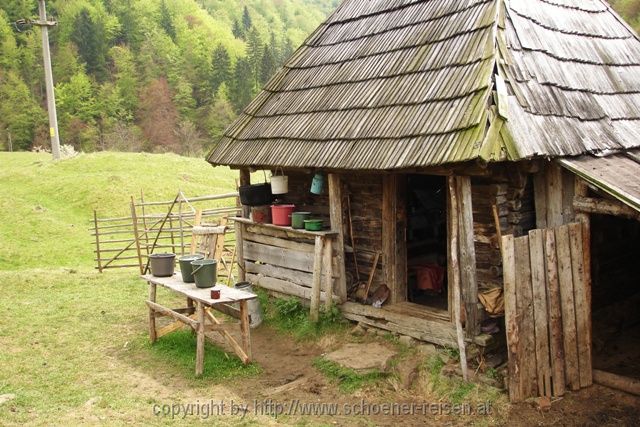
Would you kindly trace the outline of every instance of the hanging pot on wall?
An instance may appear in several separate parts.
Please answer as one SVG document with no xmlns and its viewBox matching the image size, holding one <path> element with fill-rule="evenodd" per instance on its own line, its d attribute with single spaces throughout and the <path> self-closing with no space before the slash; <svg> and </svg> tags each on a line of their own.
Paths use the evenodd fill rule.
<svg viewBox="0 0 640 427">
<path fill-rule="evenodd" d="M 244 185 L 239 187 L 240 200 L 243 205 L 248 206 L 256 206 L 269 205 L 273 200 L 273 195 L 271 191 L 271 184 L 266 181 L 266 172 L 265 175 L 265 183 Z"/>
<path fill-rule="evenodd" d="M 271 175 L 271 190 L 272 194 L 277 195 L 284 194 L 288 193 L 288 176 L 284 175 L 283 169 L 279 168 L 281 173 L 280 175 Z M 276 174 L 277 174 L 278 168 L 276 168 Z"/>
<path fill-rule="evenodd" d="M 324 176 L 321 172 L 317 172 L 314 176 L 312 180 L 310 192 L 317 195 L 323 194 L 322 193 L 324 185 Z"/>
</svg>

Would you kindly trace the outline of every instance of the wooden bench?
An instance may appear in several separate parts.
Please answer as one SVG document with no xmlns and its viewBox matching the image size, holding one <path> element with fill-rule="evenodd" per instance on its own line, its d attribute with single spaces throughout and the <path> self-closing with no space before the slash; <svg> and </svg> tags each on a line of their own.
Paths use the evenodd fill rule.
<svg viewBox="0 0 640 427">
<path fill-rule="evenodd" d="M 192 283 L 184 283 L 178 274 L 171 277 L 155 277 L 151 275 L 141 275 L 142 279 L 148 282 L 149 288 L 149 299 L 145 302 L 149 308 L 149 334 L 152 342 L 165 335 L 179 329 L 184 325 L 191 327 L 195 332 L 197 337 L 196 354 L 196 365 L 195 372 L 197 376 L 203 374 L 204 360 L 204 346 L 205 338 L 213 340 L 212 336 L 214 332 L 219 333 L 232 348 L 245 365 L 251 361 L 251 340 L 250 335 L 248 301 L 257 297 L 254 294 L 218 284 L 214 288 L 220 290 L 220 298 L 215 300 L 210 298 L 212 288 L 198 288 Z M 168 289 L 186 298 L 187 307 L 171 309 L 157 303 L 156 298 L 158 285 Z M 239 323 L 225 323 L 216 318 L 212 312 L 214 310 L 239 318 Z M 174 318 L 174 322 L 157 330 L 156 325 L 156 318 L 163 316 Z M 241 344 L 228 331 L 240 327 Z M 239 309 L 232 306 L 235 302 L 239 304 Z"/>
</svg>

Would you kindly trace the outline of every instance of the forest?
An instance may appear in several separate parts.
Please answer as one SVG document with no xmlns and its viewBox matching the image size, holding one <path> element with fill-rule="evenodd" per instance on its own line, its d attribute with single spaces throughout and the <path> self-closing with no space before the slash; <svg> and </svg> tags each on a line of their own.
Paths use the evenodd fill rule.
<svg viewBox="0 0 640 427">
<path fill-rule="evenodd" d="M 337 5 L 337 0 L 48 0 L 48 16 L 59 24 L 49 31 L 61 143 L 86 152 L 101 150 L 171 152 L 197 156 L 210 145 L 278 68 Z M 16 151 L 50 146 L 40 29 L 28 23 L 38 17 L 38 0 L 0 0 L 0 148 Z"/>
<path fill-rule="evenodd" d="M 51 0 L 47 2 L 49 15 L 59 23 L 50 32 L 50 38 L 61 142 L 81 151 L 113 150 L 124 151 L 174 152 L 185 155 L 199 155 L 209 147 L 280 66 L 337 5 L 340 0 Z M 40 31 L 28 22 L 37 17 L 37 0 L 0 0 L 0 147 L 17 151 L 49 146 Z M 612 0 L 611 4 L 636 30 L 640 30 L 640 0 Z"/>
</svg>

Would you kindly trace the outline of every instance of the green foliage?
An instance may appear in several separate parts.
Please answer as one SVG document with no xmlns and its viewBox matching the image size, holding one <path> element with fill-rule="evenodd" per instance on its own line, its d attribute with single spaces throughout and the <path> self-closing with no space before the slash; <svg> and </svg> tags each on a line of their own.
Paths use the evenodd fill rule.
<svg viewBox="0 0 640 427">
<path fill-rule="evenodd" d="M 266 301 L 261 301 L 265 316 L 266 321 L 280 331 L 291 334 L 296 338 L 302 340 L 315 338 L 329 332 L 343 329 L 347 324 L 340 311 L 334 304 L 329 310 L 322 309 L 317 323 L 312 322 L 309 317 L 309 309 L 304 306 L 298 298 L 292 297 L 283 299 L 279 298 L 274 299 L 262 298 Z"/>
<path fill-rule="evenodd" d="M 48 13 L 59 22 L 50 32 L 54 78 L 62 100 L 60 125 L 62 141 L 83 150 L 105 149 L 111 147 L 140 148 L 151 151 L 193 152 L 193 146 L 181 147 L 181 143 L 194 139 L 167 136 L 177 132 L 204 135 L 199 144 L 207 146 L 206 137 L 219 137 L 230 122 L 293 51 L 336 5 L 336 0 L 249 0 L 243 1 L 197 0 L 48 0 Z M 44 97 L 40 34 L 37 28 L 24 28 L 18 33 L 11 23 L 18 19 L 34 17 L 37 13 L 37 2 L 33 0 L 8 0 L 0 4 L 0 80 L 6 81 L 8 71 L 13 72 L 12 81 L 21 80 L 15 89 L 4 88 L 4 98 L 20 99 L 25 115 L 15 113 L 0 118 L 0 135 L 4 140 L 9 119 L 18 137 L 18 149 L 27 149 L 35 142 L 48 143 L 42 128 L 46 121 L 40 108 L 34 113 L 33 106 L 46 105 Z M 150 90 L 157 81 L 167 82 L 168 86 L 161 88 L 162 108 L 150 108 Z M 157 112 L 165 107 L 170 114 L 161 126 L 161 139 L 151 131 L 152 124 L 163 117 Z M 122 138 L 132 137 L 131 144 L 123 144 Z"/>
<path fill-rule="evenodd" d="M 366 386 L 375 384 L 382 379 L 386 378 L 387 374 L 377 371 L 361 374 L 352 369 L 344 367 L 336 363 L 321 357 L 314 359 L 313 364 L 317 369 L 330 379 L 338 383 L 339 389 L 345 393 L 351 393 Z"/>
<path fill-rule="evenodd" d="M 24 150 L 29 149 L 34 138 L 37 126 L 43 122 L 45 118 L 44 113 L 32 97 L 28 88 L 16 72 L 12 71 L 4 72 L 0 71 L 0 129 L 11 134 L 13 150 Z"/>
</svg>

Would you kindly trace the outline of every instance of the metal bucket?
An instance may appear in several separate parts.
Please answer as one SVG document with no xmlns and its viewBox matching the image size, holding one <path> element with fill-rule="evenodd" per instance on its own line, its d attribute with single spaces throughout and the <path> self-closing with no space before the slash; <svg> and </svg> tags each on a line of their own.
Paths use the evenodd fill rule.
<svg viewBox="0 0 640 427">
<path fill-rule="evenodd" d="M 173 275 L 175 266 L 175 254 L 171 253 L 158 253 L 149 255 L 150 261 L 150 267 L 152 275 L 156 277 L 169 277 Z"/>
<path fill-rule="evenodd" d="M 202 259 L 200 260 L 196 260 L 191 262 L 192 268 L 193 269 L 192 273 L 195 280 L 196 287 L 201 288 L 210 288 L 214 286 L 216 282 L 217 278 L 217 261 L 210 259 Z"/>
<path fill-rule="evenodd" d="M 311 187 L 310 192 L 317 195 L 323 194 L 322 193 L 324 185 L 324 175 L 319 172 L 314 175 L 311 185 Z"/>
<path fill-rule="evenodd" d="M 256 328 L 262 323 L 263 319 L 262 312 L 259 300 L 257 298 L 248 301 L 247 306 L 249 311 L 250 319 L 250 328 Z M 235 289 L 241 290 L 246 292 L 253 293 L 252 286 L 250 282 L 239 282 L 234 285 Z"/>
<path fill-rule="evenodd" d="M 204 259 L 204 255 L 200 254 L 196 254 L 190 255 L 183 256 L 179 258 L 179 264 L 183 282 L 188 283 L 193 283 L 194 281 L 193 272 L 192 261 Z"/>
</svg>

